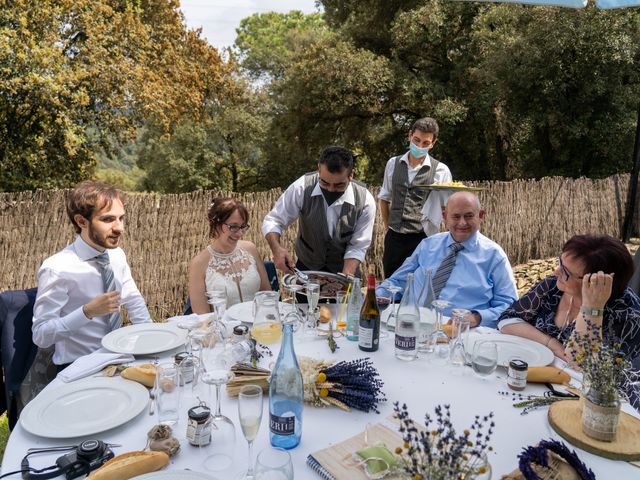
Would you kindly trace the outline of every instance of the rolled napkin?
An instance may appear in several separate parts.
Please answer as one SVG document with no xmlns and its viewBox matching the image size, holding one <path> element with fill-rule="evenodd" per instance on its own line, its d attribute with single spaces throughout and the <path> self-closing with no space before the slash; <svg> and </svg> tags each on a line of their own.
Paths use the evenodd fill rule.
<svg viewBox="0 0 640 480">
<path fill-rule="evenodd" d="M 135 360 L 134 356 L 126 354 L 121 354 L 110 352 L 102 348 L 90 354 L 77 359 L 70 365 L 57 375 L 64 383 L 67 383 L 83 378 L 98 372 L 109 365 L 121 364 L 131 362 Z"/>
<path fill-rule="evenodd" d="M 569 383 L 572 377 L 564 370 L 551 366 L 533 366 L 528 368 L 527 377 L 527 382 L 532 383 L 542 383 L 565 384 Z"/>
</svg>

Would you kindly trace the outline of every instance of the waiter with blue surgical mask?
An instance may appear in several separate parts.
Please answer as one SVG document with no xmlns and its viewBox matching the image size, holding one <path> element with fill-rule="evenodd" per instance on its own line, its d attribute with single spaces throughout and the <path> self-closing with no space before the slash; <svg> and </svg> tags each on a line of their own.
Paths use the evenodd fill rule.
<svg viewBox="0 0 640 480">
<path fill-rule="evenodd" d="M 295 243 L 296 267 L 301 270 L 323 271 L 351 276 L 358 274 L 360 265 L 371 242 L 376 210 L 375 199 L 363 184 L 353 179 L 354 160 L 351 151 L 339 146 L 331 146 L 323 149 L 318 162 L 318 170 L 304 175 L 291 184 L 279 198 L 273 208 L 263 219 L 262 231 L 270 247 L 276 267 L 283 272 L 292 273 L 293 259 L 291 253 L 280 243 L 282 232 L 298 219 L 298 233 Z"/>
<path fill-rule="evenodd" d="M 389 278 L 413 252 L 419 243 L 428 236 L 439 232 L 438 227 L 427 222 L 423 212 L 423 208 L 430 193 L 427 185 L 451 182 L 452 178 L 449 168 L 443 163 L 430 156 L 429 152 L 436 143 L 439 129 L 436 119 L 425 117 L 414 122 L 408 134 L 409 150 L 403 155 L 395 156 L 388 160 L 385 170 L 383 184 L 378 195 L 379 205 L 385 230 L 383 265 L 385 278 Z"/>
</svg>

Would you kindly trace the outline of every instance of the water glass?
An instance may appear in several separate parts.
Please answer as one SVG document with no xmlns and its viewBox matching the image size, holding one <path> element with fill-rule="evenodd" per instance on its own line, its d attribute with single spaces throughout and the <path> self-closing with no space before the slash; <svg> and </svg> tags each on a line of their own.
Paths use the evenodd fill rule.
<svg viewBox="0 0 640 480">
<path fill-rule="evenodd" d="M 472 358 L 472 368 L 476 374 L 482 377 L 486 377 L 492 374 L 496 370 L 498 359 L 498 349 L 496 343 L 491 341 L 477 341 L 474 346 Z"/>
<path fill-rule="evenodd" d="M 294 480 L 294 472 L 290 454 L 286 450 L 278 448 L 269 448 L 261 450 L 257 457 L 255 471 L 255 480 Z"/>
<path fill-rule="evenodd" d="M 339 330 L 343 330 L 346 328 L 347 314 L 347 296 L 346 291 L 337 291 L 336 294 L 336 305 L 335 320 L 334 327 Z"/>
<path fill-rule="evenodd" d="M 180 393 L 181 389 L 179 388 L 180 380 L 179 371 L 177 367 L 174 363 L 167 363 L 158 365 L 155 386 L 155 391 L 157 403 L 158 417 L 159 424 L 173 425 L 177 423 L 179 418 L 180 402 Z"/>
</svg>

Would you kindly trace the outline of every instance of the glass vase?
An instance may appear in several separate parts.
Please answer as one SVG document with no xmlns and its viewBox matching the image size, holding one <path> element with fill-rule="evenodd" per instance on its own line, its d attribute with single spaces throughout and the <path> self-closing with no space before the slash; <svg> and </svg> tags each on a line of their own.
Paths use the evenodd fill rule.
<svg viewBox="0 0 640 480">
<path fill-rule="evenodd" d="M 620 414 L 620 401 L 617 395 L 608 398 L 591 388 L 585 396 L 582 412 L 582 429 L 585 434 L 590 437 L 601 441 L 612 442 L 616 438 Z"/>
</svg>

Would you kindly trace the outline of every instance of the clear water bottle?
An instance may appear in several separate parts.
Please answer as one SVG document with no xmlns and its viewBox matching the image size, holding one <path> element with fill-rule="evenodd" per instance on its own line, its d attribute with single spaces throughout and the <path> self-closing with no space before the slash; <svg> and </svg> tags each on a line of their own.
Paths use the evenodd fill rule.
<svg viewBox="0 0 640 480">
<path fill-rule="evenodd" d="M 347 310 L 347 317 L 346 338 L 351 341 L 358 341 L 359 320 L 360 312 L 363 302 L 361 288 L 360 279 L 356 277 L 353 280 L 349 296 Z"/>
<path fill-rule="evenodd" d="M 295 448 L 300 442 L 302 431 L 302 419 L 304 395 L 302 374 L 296 359 L 293 342 L 293 325 L 291 321 L 284 324 L 280 352 L 271 376 L 269 395 L 269 417 L 270 441 L 272 446 L 287 449 Z"/>
<path fill-rule="evenodd" d="M 419 333 L 420 321 L 420 316 L 416 296 L 414 290 L 414 277 L 412 272 L 407 275 L 407 280 L 405 289 L 397 314 L 395 333 L 395 356 L 399 359 L 406 361 L 411 361 L 416 359 L 417 353 L 417 345 Z"/>
<path fill-rule="evenodd" d="M 432 269 L 426 269 L 425 272 L 423 288 L 419 296 L 418 301 L 424 306 L 420 310 L 420 325 L 418 343 L 418 352 L 433 353 L 435 344 L 432 340 L 432 336 L 436 330 L 437 322 L 437 312 L 433 303 L 435 298 L 432 282 Z"/>
</svg>

